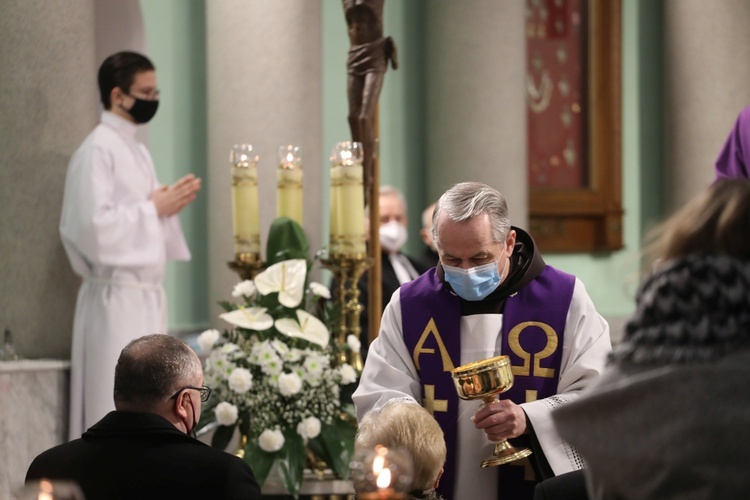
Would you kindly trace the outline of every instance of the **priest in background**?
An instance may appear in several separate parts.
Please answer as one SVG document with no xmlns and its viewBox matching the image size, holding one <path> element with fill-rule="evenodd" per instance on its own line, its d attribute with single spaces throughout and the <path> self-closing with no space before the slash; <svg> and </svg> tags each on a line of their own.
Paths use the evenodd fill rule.
<svg viewBox="0 0 750 500">
<path fill-rule="evenodd" d="M 402 250 L 408 239 L 407 224 L 407 206 L 403 194 L 395 187 L 384 185 L 379 188 L 379 238 L 381 249 L 381 297 L 383 310 L 395 291 L 402 285 L 418 277 L 427 269 L 416 260 L 403 253 Z M 367 305 L 369 300 L 368 285 L 368 275 L 366 272 L 357 284 L 360 291 L 360 302 L 366 306 L 360 317 L 362 352 L 363 360 L 366 356 L 369 336 L 369 328 Z M 366 207 L 365 214 L 366 225 L 369 224 L 369 207 Z M 369 234 L 369 228 L 366 228 L 366 234 Z M 377 314 L 383 314 L 381 309 Z"/>
<path fill-rule="evenodd" d="M 422 213 L 422 227 L 420 231 L 420 235 L 425 246 L 422 253 L 419 258 L 419 262 L 422 267 L 426 269 L 429 269 L 436 266 L 439 261 L 439 255 L 435 246 L 432 234 L 434 207 L 435 209 L 435 203 L 431 203 Z"/>
<path fill-rule="evenodd" d="M 68 166 L 60 226 L 61 239 L 74 271 L 83 279 L 77 298 L 71 354 L 71 388 L 69 437 L 73 439 L 113 409 L 112 397 L 114 368 L 120 351 L 127 343 L 145 332 L 167 333 L 166 299 L 162 284 L 168 259 L 188 261 L 191 257 L 177 215 L 194 200 L 201 184 L 201 180 L 189 174 L 170 186 L 160 186 L 149 151 L 136 138 L 137 126 L 148 122 L 157 112 L 159 97 L 154 66 L 145 56 L 131 52 L 121 52 L 108 57 L 99 68 L 98 83 L 104 109 L 99 123 L 74 154 Z"/>
</svg>

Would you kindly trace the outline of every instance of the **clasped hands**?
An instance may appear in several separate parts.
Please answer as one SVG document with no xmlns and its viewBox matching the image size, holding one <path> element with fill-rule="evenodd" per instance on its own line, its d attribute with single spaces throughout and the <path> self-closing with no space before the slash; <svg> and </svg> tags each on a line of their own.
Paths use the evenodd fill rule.
<svg viewBox="0 0 750 500">
<path fill-rule="evenodd" d="M 527 418 L 523 409 L 518 405 L 509 400 L 499 400 L 483 406 L 479 409 L 472 419 L 476 428 L 484 431 L 489 439 L 496 442 L 505 439 L 517 437 L 525 433 L 527 428 Z"/>
<path fill-rule="evenodd" d="M 196 198 L 196 193 L 201 189 L 201 179 L 192 174 L 188 174 L 180 179 L 170 186 L 162 186 L 152 193 L 151 200 L 155 206 L 159 217 L 168 217 L 178 213 Z"/>
</svg>

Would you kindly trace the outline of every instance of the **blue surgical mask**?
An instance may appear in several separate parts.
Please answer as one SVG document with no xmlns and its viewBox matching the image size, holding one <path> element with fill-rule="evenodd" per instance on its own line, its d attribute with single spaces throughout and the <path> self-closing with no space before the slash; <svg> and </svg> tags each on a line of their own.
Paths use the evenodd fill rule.
<svg viewBox="0 0 750 500">
<path fill-rule="evenodd" d="M 446 281 L 457 295 L 467 301 L 479 301 L 484 299 L 496 289 L 503 279 L 504 273 L 499 274 L 497 262 L 494 261 L 487 264 L 467 269 L 444 265 L 443 266 Z"/>
</svg>

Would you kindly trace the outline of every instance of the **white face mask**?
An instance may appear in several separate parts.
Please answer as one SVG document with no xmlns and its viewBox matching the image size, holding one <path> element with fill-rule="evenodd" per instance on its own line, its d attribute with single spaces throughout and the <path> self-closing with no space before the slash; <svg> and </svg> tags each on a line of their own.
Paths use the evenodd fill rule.
<svg viewBox="0 0 750 500">
<path fill-rule="evenodd" d="M 403 247 L 407 240 L 407 231 L 404 225 L 396 221 L 392 221 L 385 224 L 382 224 L 379 229 L 379 237 L 381 246 L 387 251 L 392 252 L 398 252 Z"/>
</svg>

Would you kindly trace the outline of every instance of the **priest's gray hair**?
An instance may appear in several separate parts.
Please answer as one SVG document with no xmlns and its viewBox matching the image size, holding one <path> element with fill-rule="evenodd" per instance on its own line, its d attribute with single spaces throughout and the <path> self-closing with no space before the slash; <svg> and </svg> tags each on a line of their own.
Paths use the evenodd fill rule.
<svg viewBox="0 0 750 500">
<path fill-rule="evenodd" d="M 179 389 L 187 385 L 199 384 L 202 371 L 200 362 L 193 350 L 181 339 L 163 334 L 145 335 L 132 341 L 121 352 L 115 369 L 114 392 L 115 405 L 117 409 L 148 410 L 167 400 Z"/>
<path fill-rule="evenodd" d="M 433 215 L 432 234 L 436 247 L 440 249 L 440 243 L 437 220 L 444 213 L 450 221 L 461 222 L 485 213 L 489 215 L 491 224 L 493 241 L 500 243 L 505 242 L 511 228 L 506 201 L 503 195 L 488 185 L 477 182 L 465 182 L 456 184 L 443 194 L 436 204 Z"/>
<path fill-rule="evenodd" d="M 397 198 L 400 202 L 406 215 L 408 208 L 406 200 L 402 192 L 397 188 L 393 186 L 389 185 L 383 185 L 379 187 L 379 196 L 392 196 Z M 369 203 L 365 207 L 365 217 L 369 219 L 370 209 Z"/>
</svg>

